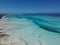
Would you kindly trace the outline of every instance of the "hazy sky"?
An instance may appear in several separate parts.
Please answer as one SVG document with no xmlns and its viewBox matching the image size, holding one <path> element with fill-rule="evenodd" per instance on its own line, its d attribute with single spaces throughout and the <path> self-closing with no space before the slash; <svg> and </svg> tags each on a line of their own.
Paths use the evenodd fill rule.
<svg viewBox="0 0 60 45">
<path fill-rule="evenodd" d="M 0 13 L 60 13 L 60 1 L 58 0 L 0 0 Z"/>
</svg>

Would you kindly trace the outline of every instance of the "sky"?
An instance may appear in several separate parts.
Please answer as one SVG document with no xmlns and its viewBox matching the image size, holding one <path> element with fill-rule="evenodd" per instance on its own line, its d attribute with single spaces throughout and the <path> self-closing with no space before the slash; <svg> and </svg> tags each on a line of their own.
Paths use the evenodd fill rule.
<svg viewBox="0 0 60 45">
<path fill-rule="evenodd" d="M 60 0 L 0 0 L 0 13 L 60 13 Z"/>
</svg>

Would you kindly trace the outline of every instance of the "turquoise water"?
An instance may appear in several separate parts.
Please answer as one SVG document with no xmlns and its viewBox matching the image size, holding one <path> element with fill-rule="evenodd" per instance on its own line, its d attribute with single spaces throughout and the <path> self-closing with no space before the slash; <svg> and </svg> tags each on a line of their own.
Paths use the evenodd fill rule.
<svg viewBox="0 0 60 45">
<path fill-rule="evenodd" d="M 5 23 L 11 28 L 8 30 L 11 34 L 13 37 L 18 37 L 18 38 L 23 40 L 24 41 L 26 45 L 60 45 L 60 17 L 56 16 L 40 15 L 27 15 L 17 14 L 13 14 L 15 15 L 10 15 L 4 16 L 4 19 L 3 20 L 8 23 Z"/>
</svg>

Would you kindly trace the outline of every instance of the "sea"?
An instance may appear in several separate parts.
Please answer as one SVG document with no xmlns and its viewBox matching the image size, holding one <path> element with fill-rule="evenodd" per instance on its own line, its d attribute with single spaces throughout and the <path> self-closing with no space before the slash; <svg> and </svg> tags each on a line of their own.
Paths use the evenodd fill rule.
<svg viewBox="0 0 60 45">
<path fill-rule="evenodd" d="M 42 14 L 44 15 L 40 14 L 7 14 L 9 15 L 4 15 L 2 18 L 2 20 L 6 23 L 4 24 L 8 25 L 9 29 L 7 30 L 11 35 L 12 36 L 20 39 L 24 41 L 23 42 L 26 44 L 24 45 L 60 45 L 60 16 L 54 15 L 49 14 L 51 15 L 47 14 L 49 15 L 44 14 L 46 15 Z"/>
</svg>

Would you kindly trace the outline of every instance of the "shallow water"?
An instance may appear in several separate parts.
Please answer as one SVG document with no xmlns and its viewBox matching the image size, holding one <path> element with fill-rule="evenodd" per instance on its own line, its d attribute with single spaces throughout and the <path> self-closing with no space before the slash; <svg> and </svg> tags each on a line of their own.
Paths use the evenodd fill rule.
<svg viewBox="0 0 60 45">
<path fill-rule="evenodd" d="M 13 14 L 15 15 L 10 15 L 4 16 L 3 21 L 7 23 L 5 24 L 9 26 L 7 27 L 10 27 L 8 31 L 10 32 L 13 37 L 17 37 L 25 42 L 26 45 L 60 45 L 59 41 L 60 43 L 60 19 L 59 21 L 60 17 L 53 16 L 43 15 L 32 15 L 34 16 L 30 15 L 25 15 L 17 14 Z"/>
</svg>

